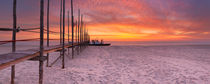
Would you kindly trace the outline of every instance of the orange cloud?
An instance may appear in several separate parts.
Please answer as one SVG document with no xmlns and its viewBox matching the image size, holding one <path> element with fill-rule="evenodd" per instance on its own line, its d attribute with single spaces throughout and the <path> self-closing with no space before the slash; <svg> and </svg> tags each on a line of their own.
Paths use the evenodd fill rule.
<svg viewBox="0 0 210 84">
<path fill-rule="evenodd" d="M 178 0 L 180 1 L 174 0 L 74 0 L 74 10 L 75 20 L 77 20 L 77 9 L 81 8 L 81 13 L 84 14 L 84 20 L 86 24 L 92 39 L 103 39 L 112 41 L 119 40 L 125 41 L 158 40 L 181 40 L 185 39 L 189 40 L 196 39 L 208 39 L 210 35 L 209 30 L 210 24 L 210 12 L 209 7 L 210 9 L 209 3 L 210 1 L 206 0 L 201 1 L 189 0 Z M 33 1 L 23 0 L 18 3 L 18 25 L 24 28 L 39 27 L 39 6 L 38 1 Z M 50 21 L 51 27 L 50 27 L 52 31 L 59 32 L 59 14 L 60 4 L 59 0 L 52 0 L 51 5 Z M 12 8 L 7 6 L 10 4 L 5 5 L 0 3 L 0 9 L 3 13 L 0 16 L 1 20 L 0 21 L 0 27 L 11 27 L 12 17 L 6 14 L 13 14 L 10 12 L 6 12 Z M 39 37 L 39 34 L 23 33 L 19 33 L 18 38 L 22 38 Z M 70 0 L 66 0 L 67 5 L 66 7 L 68 12 L 70 6 Z M 59 38 L 59 35 L 51 35 L 51 38 Z M 7 33 L 2 33 L 1 36 L 12 37 L 9 35 L 4 35 Z M 9 8 L 7 10 L 1 8 Z M 25 8 L 26 5 L 29 8 Z M 27 35 L 33 35 L 31 36 L 25 36 Z M 6 2 L 4 1 L 0 1 L 1 2 Z"/>
</svg>

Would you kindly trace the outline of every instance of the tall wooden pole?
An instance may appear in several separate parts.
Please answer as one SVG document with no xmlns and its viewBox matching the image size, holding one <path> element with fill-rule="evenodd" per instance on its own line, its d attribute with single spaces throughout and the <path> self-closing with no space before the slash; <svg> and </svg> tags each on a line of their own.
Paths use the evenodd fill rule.
<svg viewBox="0 0 210 84">
<path fill-rule="evenodd" d="M 85 45 L 86 47 L 86 39 L 85 41 L 86 37 L 86 25 L 84 25 L 84 39 L 83 37 Z"/>
<path fill-rule="evenodd" d="M 47 9 L 47 47 L 49 47 L 49 11 L 50 13 L 49 8 L 50 10 L 49 6 L 50 0 L 48 0 Z M 48 68 L 49 60 L 49 53 L 47 53 L 47 66 Z"/>
<path fill-rule="evenodd" d="M 75 26 L 76 24 L 76 40 L 77 46 L 79 44 L 78 35 L 78 22 L 77 20 Z M 78 54 L 78 47 L 76 49 Z"/>
<path fill-rule="evenodd" d="M 75 21 L 75 26 L 76 24 L 75 28 L 76 26 L 76 32 L 74 33 L 76 33 L 75 37 L 76 39 L 76 43 L 78 43 L 78 38 L 77 40 L 78 37 L 77 32 L 78 30 L 77 25 L 77 21 Z"/>
<path fill-rule="evenodd" d="M 87 23 L 85 27 L 86 27 L 86 41 L 88 44 L 88 36 L 87 27 Z"/>
<path fill-rule="evenodd" d="M 63 32 L 62 27 L 62 16 L 63 4 L 63 0 L 61 0 L 60 7 L 60 45 L 62 45 L 62 30 Z M 62 55 L 62 51 L 60 51 L 60 58 Z"/>
<path fill-rule="evenodd" d="M 86 36 L 87 34 L 86 29 L 86 25 L 85 23 L 84 32 L 84 41 L 86 45 Z"/>
<path fill-rule="evenodd" d="M 63 5 L 62 7 L 63 3 L 62 1 L 64 0 L 61 0 L 60 9 L 60 46 L 62 43 L 62 11 Z"/>
<path fill-rule="evenodd" d="M 82 34 L 83 24 L 82 19 L 83 21 L 83 15 L 81 15 L 81 20 L 80 33 L 80 40 L 81 46 L 80 47 L 80 51 L 81 53 L 81 48 L 83 43 L 82 42 Z"/>
<path fill-rule="evenodd" d="M 78 45 L 79 43 L 78 47 L 79 49 L 78 50 L 80 50 L 80 8 L 78 11 Z M 77 54 L 79 54 L 79 51 L 78 52 Z"/>
<path fill-rule="evenodd" d="M 70 31 L 69 26 L 69 10 L 68 12 L 68 45 L 70 43 L 69 34 L 69 29 Z M 68 55 L 69 53 L 69 47 L 68 49 Z"/>
<path fill-rule="evenodd" d="M 84 42 L 85 35 L 85 27 L 83 22 L 83 44 L 85 41 Z"/>
<path fill-rule="evenodd" d="M 71 10 L 72 22 L 72 60 L 74 57 L 74 22 L 73 9 L 73 0 L 71 0 Z"/>
<path fill-rule="evenodd" d="M 16 50 L 16 35 L 17 21 L 17 17 L 16 13 L 17 1 L 15 0 L 13 0 L 13 32 L 12 41 L 13 39 L 12 46 L 12 52 L 15 52 Z M 14 84 L 15 74 L 15 66 L 14 64 L 11 68 L 11 84 Z"/>
<path fill-rule="evenodd" d="M 43 82 L 43 60 L 42 57 L 43 59 L 43 54 L 44 46 L 43 48 L 44 38 L 44 0 L 40 0 L 40 52 L 39 67 L 39 84 L 42 84 Z"/>
<path fill-rule="evenodd" d="M 90 37 L 89 32 L 87 27 L 87 31 L 88 37 L 87 38 L 89 44 L 90 42 Z"/>
<path fill-rule="evenodd" d="M 81 42 L 82 42 L 82 44 L 83 44 L 83 30 L 84 28 L 83 28 L 84 26 L 83 26 L 83 14 L 81 15 Z M 82 45 L 83 46 L 83 45 Z"/>
<path fill-rule="evenodd" d="M 62 52 L 63 50 L 62 56 L 63 54 L 62 61 L 62 67 L 64 70 L 65 66 L 65 50 L 64 45 L 65 47 L 65 0 L 63 0 L 63 37 L 62 41 L 63 39 L 62 48 Z"/>
<path fill-rule="evenodd" d="M 70 19 L 69 14 L 69 10 L 68 13 L 68 45 L 70 41 L 69 36 L 69 29 L 70 31 L 69 26 L 70 26 L 69 23 L 69 17 Z"/>
<path fill-rule="evenodd" d="M 84 44 L 84 40 L 85 30 L 84 32 L 85 28 L 84 23 L 83 21 L 83 26 L 82 35 L 83 33 L 82 40 Z"/>
</svg>

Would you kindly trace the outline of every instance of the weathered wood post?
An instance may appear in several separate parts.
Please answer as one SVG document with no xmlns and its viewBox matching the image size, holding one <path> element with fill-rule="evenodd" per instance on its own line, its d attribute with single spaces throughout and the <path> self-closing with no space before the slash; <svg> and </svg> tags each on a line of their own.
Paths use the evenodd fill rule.
<svg viewBox="0 0 210 84">
<path fill-rule="evenodd" d="M 84 28 L 83 21 L 83 13 L 81 16 L 81 38 L 82 46 L 81 46 L 83 50 L 84 41 L 83 43 L 83 32 Z"/>
<path fill-rule="evenodd" d="M 61 0 L 60 9 L 60 46 L 62 43 L 62 9 L 63 11 L 62 7 L 63 8 L 62 4 L 63 6 L 63 2 L 62 1 L 64 0 Z"/>
<path fill-rule="evenodd" d="M 75 21 L 75 23 L 76 27 L 75 25 L 76 29 L 75 32 L 76 36 L 75 34 L 76 42 L 78 45 L 78 32 L 77 34 L 78 29 L 77 25 L 77 21 Z"/>
<path fill-rule="evenodd" d="M 62 27 L 62 16 L 63 4 L 63 0 L 61 0 L 60 7 L 60 46 L 62 46 L 62 30 L 63 32 Z M 62 57 L 62 51 L 60 51 L 60 57 Z"/>
<path fill-rule="evenodd" d="M 82 49 L 82 43 L 83 45 L 82 40 L 82 23 L 83 15 L 81 15 L 81 19 L 80 22 L 81 20 L 80 32 L 80 45 L 81 43 L 80 48 L 80 53 Z"/>
<path fill-rule="evenodd" d="M 17 21 L 17 17 L 16 13 L 17 1 L 15 0 L 13 0 L 13 32 L 12 41 L 13 39 L 12 46 L 12 52 L 15 52 L 16 50 L 16 35 Z M 11 84 L 14 84 L 15 74 L 15 66 L 14 64 L 11 68 Z"/>
<path fill-rule="evenodd" d="M 78 46 L 79 42 L 78 37 L 78 21 L 74 21 L 77 23 L 75 23 L 76 29 L 76 33 L 75 31 L 76 35 L 76 38 L 75 36 L 76 40 L 76 45 L 77 43 L 76 47 L 77 45 L 76 50 L 78 54 Z"/>
<path fill-rule="evenodd" d="M 44 0 L 40 0 L 40 52 L 39 67 L 39 84 L 42 84 L 43 82 L 43 55 L 44 45 L 43 47 L 44 39 Z"/>
<path fill-rule="evenodd" d="M 63 55 L 62 60 L 62 69 L 66 68 L 65 67 L 65 47 L 64 49 L 65 43 L 65 0 L 63 0 L 63 37 L 62 41 L 63 39 L 62 48 L 62 57 Z"/>
<path fill-rule="evenodd" d="M 83 15 L 81 15 L 81 23 L 80 36 L 80 41 L 82 45 L 80 46 L 81 48 L 80 47 L 80 52 L 82 52 L 83 40 L 82 41 L 83 36 L 83 32 L 82 34 L 83 28 Z"/>
<path fill-rule="evenodd" d="M 82 34 L 83 36 L 82 37 L 83 43 L 83 47 L 85 47 L 84 34 L 85 34 L 84 27 L 85 29 L 84 23 L 83 21 L 83 29 Z"/>
<path fill-rule="evenodd" d="M 68 13 L 68 45 L 70 41 L 69 36 L 69 10 Z M 68 49 L 68 55 L 69 53 L 69 47 Z"/>
<path fill-rule="evenodd" d="M 73 0 L 71 0 L 71 12 L 72 24 L 72 60 L 74 57 L 74 22 L 73 9 Z"/>
<path fill-rule="evenodd" d="M 49 6 L 50 0 L 48 0 L 47 9 L 47 47 L 49 47 L 49 11 L 50 13 L 49 8 L 50 10 Z M 47 53 L 47 65 L 46 65 L 48 68 L 49 64 L 48 66 L 49 62 L 49 53 Z"/>
<path fill-rule="evenodd" d="M 80 44 L 81 46 L 80 39 L 80 8 L 78 11 L 78 50 L 77 54 L 79 54 L 80 50 Z"/>
<path fill-rule="evenodd" d="M 85 48 L 86 46 L 86 25 L 85 23 L 84 30 L 84 36 Z"/>
</svg>

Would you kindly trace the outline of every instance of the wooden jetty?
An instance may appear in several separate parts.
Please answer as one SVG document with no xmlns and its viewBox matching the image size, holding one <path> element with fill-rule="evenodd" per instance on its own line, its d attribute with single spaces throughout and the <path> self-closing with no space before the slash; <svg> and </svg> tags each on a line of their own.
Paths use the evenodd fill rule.
<svg viewBox="0 0 210 84">
<path fill-rule="evenodd" d="M 62 68 L 65 68 L 65 61 L 64 63 L 65 56 L 65 52 L 66 48 L 72 48 L 72 59 L 74 56 L 74 49 L 76 46 L 76 50 L 79 54 L 79 51 L 80 53 L 82 48 L 86 48 L 83 46 L 88 46 L 89 40 L 90 42 L 90 37 L 86 28 L 82 28 L 85 26 L 84 25 L 83 17 L 80 18 L 80 11 L 79 9 L 79 14 L 77 22 L 75 22 L 73 12 L 73 0 L 71 0 L 71 19 L 72 33 L 71 42 L 69 39 L 69 12 L 68 15 L 68 42 L 66 45 L 65 36 L 66 36 L 65 31 L 65 20 L 66 10 L 65 12 L 66 7 L 65 0 L 59 0 L 61 1 L 60 16 L 60 32 L 50 31 L 50 1 L 52 0 L 46 0 L 48 1 L 47 6 L 47 30 L 44 29 L 44 0 L 40 0 L 40 27 L 38 28 L 30 28 L 25 29 L 17 28 L 17 17 L 16 12 L 17 0 L 13 0 L 13 28 L 0 28 L 0 31 L 12 31 L 12 40 L 10 41 L 5 41 L 5 43 L 12 43 L 12 51 L 11 53 L 3 54 L 0 55 L 0 70 L 4 69 L 8 67 L 11 67 L 11 84 L 14 84 L 15 74 L 15 65 L 21 62 L 23 62 L 27 60 L 34 60 L 39 61 L 39 84 L 43 84 L 43 65 L 45 60 L 47 60 L 47 67 L 50 65 L 48 64 L 50 55 L 49 53 L 54 52 L 60 52 L 60 54 L 59 58 L 62 58 Z M 32 39 L 25 39 L 20 41 L 25 41 L 39 40 L 40 42 L 40 48 L 36 49 L 32 49 L 17 51 L 16 48 L 16 42 L 17 42 L 21 40 L 16 40 L 16 36 L 17 32 L 29 32 L 38 33 L 40 34 L 40 38 Z M 50 38 L 49 34 L 60 34 L 60 45 L 52 46 L 50 46 Z M 47 46 L 44 46 L 44 31 L 47 31 Z M 39 28 L 40 32 L 34 31 L 32 30 L 37 30 Z M 44 56 L 45 53 L 48 56 Z M 76 28 L 76 29 L 73 28 L 77 27 Z M 73 41 L 76 40 L 76 42 Z"/>
<path fill-rule="evenodd" d="M 40 55 L 40 50 L 38 49 L 29 49 L 27 50 L 23 50 L 10 53 L 5 54 L 1 54 L 0 57 L 0 70 L 1 70 L 8 67 L 19 63 L 38 56 Z M 43 54 L 45 54 L 53 52 L 60 50 L 62 50 L 62 45 L 55 45 L 57 46 L 44 47 L 45 49 L 44 48 Z M 65 44 L 64 48 L 72 48 L 72 44 Z M 76 43 L 75 43 L 74 46 L 81 45 Z M 44 62 L 44 59 L 40 59 L 43 60 Z"/>
</svg>

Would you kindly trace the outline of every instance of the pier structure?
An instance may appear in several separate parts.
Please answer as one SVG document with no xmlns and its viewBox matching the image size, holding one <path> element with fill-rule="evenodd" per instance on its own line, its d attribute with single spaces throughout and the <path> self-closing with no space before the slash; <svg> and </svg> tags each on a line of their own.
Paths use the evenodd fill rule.
<svg viewBox="0 0 210 84">
<path fill-rule="evenodd" d="M 47 29 L 44 28 L 44 15 L 45 13 L 44 8 L 45 8 L 44 4 L 44 0 L 40 0 L 40 26 L 36 28 L 23 28 L 17 27 L 17 16 L 16 12 L 17 6 L 17 0 L 13 0 L 13 27 L 11 28 L 0 28 L 0 31 L 5 31 L 12 32 L 12 40 L 2 41 L 0 41 L 0 45 L 9 44 L 7 43 L 12 43 L 12 51 L 11 53 L 1 54 L 0 57 L 0 70 L 4 69 L 8 67 L 11 67 L 11 84 L 15 83 L 14 78 L 15 80 L 15 65 L 21 62 L 28 61 L 28 60 L 39 61 L 39 84 L 43 84 L 43 78 L 44 72 L 43 74 L 44 61 L 46 61 L 46 66 L 48 67 L 52 67 L 54 63 L 55 64 L 58 59 L 62 59 L 62 67 L 60 68 L 64 69 L 65 67 L 65 63 L 66 49 L 68 49 L 68 54 L 71 54 L 73 60 L 75 54 L 74 54 L 76 49 L 77 54 L 78 54 L 87 46 L 90 41 L 90 35 L 88 34 L 88 30 L 85 25 L 84 27 L 83 15 L 80 16 L 80 11 L 79 9 L 78 20 L 74 20 L 74 15 L 73 0 L 71 0 L 71 4 L 70 8 L 71 12 L 71 36 L 70 33 L 70 14 L 68 11 L 68 34 L 65 33 L 66 27 L 66 23 L 65 25 L 66 19 L 66 0 L 60 0 L 61 2 L 60 7 L 60 32 L 50 30 L 50 1 L 53 1 L 51 0 L 47 0 L 47 17 L 46 22 L 47 20 L 47 26 L 46 24 Z M 40 44 L 38 49 L 18 50 L 16 50 L 16 42 L 20 42 L 22 41 L 40 41 Z M 19 32 L 25 32 L 38 33 L 40 34 L 40 38 L 36 38 L 28 39 L 17 40 L 16 35 Z M 57 39 L 50 39 L 50 34 L 54 34 L 59 35 L 60 33 L 60 44 L 58 45 L 51 46 L 50 43 L 51 40 L 59 40 Z M 50 64 L 49 63 L 50 52 L 60 52 L 60 56 Z M 47 34 L 47 38 L 43 38 L 45 33 Z M 66 35 L 68 38 L 68 43 L 66 43 Z M 44 45 L 45 39 L 47 44 L 45 47 Z M 70 47 L 72 49 L 71 51 L 73 52 L 69 53 L 69 51 Z M 33 30 L 41 30 L 38 32 Z M 71 37 L 71 42 L 70 39 L 70 35 Z"/>
</svg>

